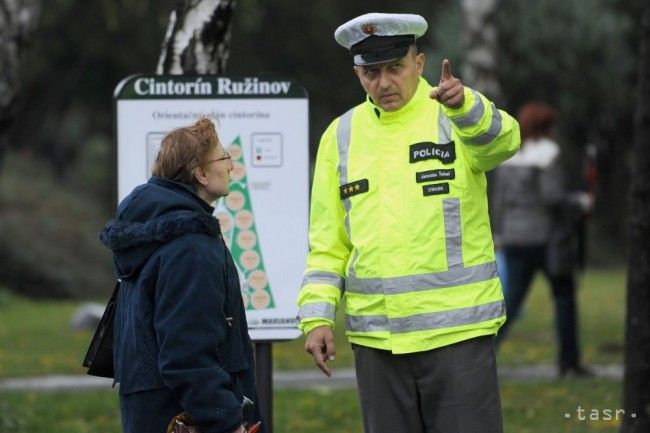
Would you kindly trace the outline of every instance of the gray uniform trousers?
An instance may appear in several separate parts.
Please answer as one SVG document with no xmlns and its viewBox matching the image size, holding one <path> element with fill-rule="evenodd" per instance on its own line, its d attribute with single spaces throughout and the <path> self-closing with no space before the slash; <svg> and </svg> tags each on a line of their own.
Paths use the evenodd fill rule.
<svg viewBox="0 0 650 433">
<path fill-rule="evenodd" d="M 497 376 L 493 335 L 475 338 L 444 347 L 428 351 L 401 355 L 395 355 L 388 351 L 353 345 L 358 389 L 365 433 L 503 433 L 500 398 Z"/>
</svg>

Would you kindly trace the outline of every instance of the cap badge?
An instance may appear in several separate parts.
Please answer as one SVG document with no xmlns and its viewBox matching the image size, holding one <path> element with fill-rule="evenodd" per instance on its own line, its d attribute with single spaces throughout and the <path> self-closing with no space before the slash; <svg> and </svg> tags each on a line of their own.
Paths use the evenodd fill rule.
<svg viewBox="0 0 650 433">
<path fill-rule="evenodd" d="M 371 35 L 375 33 L 377 29 L 375 24 L 366 24 L 362 26 L 362 32 L 366 34 Z"/>
</svg>

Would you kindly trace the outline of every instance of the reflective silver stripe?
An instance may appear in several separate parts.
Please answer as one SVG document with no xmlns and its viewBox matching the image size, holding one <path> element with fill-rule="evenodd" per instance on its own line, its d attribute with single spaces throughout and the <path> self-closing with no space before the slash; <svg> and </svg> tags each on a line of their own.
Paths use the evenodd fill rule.
<svg viewBox="0 0 650 433">
<path fill-rule="evenodd" d="M 441 312 L 427 313 L 395 319 L 389 319 L 389 325 L 392 333 L 399 333 L 453 327 L 482 322 L 500 317 L 505 314 L 505 302 L 502 300 L 480 305 Z"/>
<path fill-rule="evenodd" d="M 354 254 L 352 259 L 348 268 L 348 276 L 355 276 L 356 274 L 354 270 L 354 266 L 358 260 L 359 252 L 357 249 L 354 249 Z"/>
<path fill-rule="evenodd" d="M 388 322 L 388 318 L 385 316 L 376 315 L 370 316 L 358 316 L 346 315 L 346 326 L 347 330 L 355 332 L 364 332 L 385 331 L 389 331 Z"/>
<path fill-rule="evenodd" d="M 354 109 L 354 107 L 339 117 L 339 122 L 337 126 L 337 142 L 339 157 L 339 163 L 338 167 L 339 175 L 339 185 L 343 185 L 348 183 L 348 166 L 349 148 L 351 137 L 351 120 Z M 348 198 L 342 200 L 345 211 L 344 223 L 349 240 L 351 238 L 349 215 L 351 210 L 351 200 Z"/>
<path fill-rule="evenodd" d="M 346 282 L 346 290 L 351 293 L 368 294 L 397 294 L 450 287 L 490 280 L 497 276 L 495 261 L 479 265 L 467 267 L 463 267 L 461 218 L 460 211 L 460 201 L 457 197 L 443 200 L 443 205 L 447 262 L 448 270 L 444 272 L 414 275 L 390 278 L 358 278 L 353 275 L 348 275 Z"/>
<path fill-rule="evenodd" d="M 492 116 L 490 126 L 487 132 L 471 139 L 470 142 L 471 144 L 482 145 L 487 144 L 493 141 L 499 134 L 501 130 L 502 124 L 502 117 L 499 111 L 496 106 L 492 102 Z"/>
<path fill-rule="evenodd" d="M 461 223 L 460 206 L 460 202 L 458 198 L 452 198 L 443 200 L 444 218 L 446 250 L 448 269 L 459 268 L 463 268 L 462 245 Z"/>
<path fill-rule="evenodd" d="M 324 302 L 318 302 L 316 303 L 311 303 L 305 304 L 299 309 L 298 316 L 299 320 L 316 317 L 329 319 L 333 321 L 335 320 L 335 309 L 334 305 Z"/>
<path fill-rule="evenodd" d="M 413 275 L 390 278 L 360 278 L 348 275 L 346 279 L 346 292 L 367 295 L 385 294 L 389 295 L 444 288 L 486 281 L 498 277 L 496 263 L 492 261 L 484 264 L 466 267 L 457 267 L 444 272 Z"/>
<path fill-rule="evenodd" d="M 448 143 L 452 141 L 451 128 L 450 122 L 446 115 L 444 115 L 442 108 L 439 109 L 438 124 L 438 135 L 439 133 L 438 139 L 439 143 L 443 144 Z"/>
<path fill-rule="evenodd" d="M 479 93 L 473 89 L 472 92 L 475 98 L 475 102 L 469 112 L 464 115 L 450 118 L 459 128 L 468 127 L 472 126 L 478 123 L 481 119 L 485 111 L 485 107 Z"/>
<path fill-rule="evenodd" d="M 315 271 L 310 271 L 304 275 L 302 283 L 302 287 L 308 284 L 324 284 L 331 285 L 343 290 L 344 284 L 345 281 L 343 277 L 333 272 Z"/>
<path fill-rule="evenodd" d="M 505 302 L 501 300 L 497 301 L 472 307 L 430 313 L 418 314 L 401 318 L 389 318 L 380 315 L 366 316 L 356 316 L 346 315 L 346 322 L 348 330 L 354 332 L 364 332 L 389 331 L 394 334 L 453 327 L 482 322 L 502 317 L 505 313 Z"/>
<path fill-rule="evenodd" d="M 348 183 L 347 176 L 348 153 L 351 136 L 351 118 L 354 109 L 350 109 L 339 118 L 339 122 L 337 126 L 337 142 L 339 154 L 339 163 L 338 168 L 340 185 Z"/>
</svg>

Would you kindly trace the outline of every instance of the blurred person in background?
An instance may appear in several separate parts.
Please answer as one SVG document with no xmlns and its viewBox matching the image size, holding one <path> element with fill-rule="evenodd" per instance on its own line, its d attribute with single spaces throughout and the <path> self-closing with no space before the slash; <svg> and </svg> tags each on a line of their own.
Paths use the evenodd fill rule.
<svg viewBox="0 0 650 433">
<path fill-rule="evenodd" d="M 562 158 L 560 147 L 554 139 L 558 113 L 551 107 L 540 102 L 529 102 L 519 110 L 518 119 L 521 130 L 522 146 L 518 153 L 495 170 L 491 209 L 495 243 L 505 259 L 505 279 L 507 286 L 505 293 L 508 320 L 501 328 L 497 337 L 497 343 L 501 343 L 518 316 L 535 274 L 539 269 L 546 276 L 552 289 L 554 302 L 556 331 L 559 344 L 558 367 L 560 376 L 591 376 L 591 372 L 581 364 L 578 336 L 575 269 L 577 265 L 575 244 L 578 224 L 583 215 L 591 209 L 591 196 L 584 192 L 568 190 L 566 174 L 561 164 Z"/>
<path fill-rule="evenodd" d="M 245 432 L 243 423 L 260 419 L 256 409 L 248 413 L 249 419 L 243 419 L 241 404 L 243 396 L 256 400 L 252 343 L 249 337 L 237 270 L 222 238 L 218 221 L 213 215 L 212 202 L 229 193 L 229 175 L 232 168 L 231 156 L 224 150 L 211 120 L 203 118 L 192 125 L 174 130 L 164 137 L 149 182 L 137 187 L 119 204 L 115 220 L 108 223 L 101 235 L 102 242 L 114 252 L 114 271 L 121 282 L 114 331 L 115 381 L 120 383 L 119 389 L 123 431 L 127 433 L 165 433 L 171 420 L 183 411 L 185 420 L 198 427 L 201 433 Z"/>
<path fill-rule="evenodd" d="M 443 59 L 440 79 L 435 88 L 422 77 L 425 55 L 417 50 L 416 41 L 427 30 L 427 22 L 420 15 L 371 13 L 355 18 L 336 29 L 335 40 L 352 53 L 354 71 L 368 98 L 332 122 L 323 135 L 318 150 L 311 199 L 310 228 L 310 251 L 298 301 L 301 330 L 307 335 L 305 347 L 321 370 L 329 377 L 336 352 L 332 330 L 339 301 L 344 304 L 348 338 L 352 345 L 365 433 L 474 433 L 501 433 L 503 429 L 494 350 L 494 335 L 505 319 L 505 306 L 497 271 L 488 217 L 485 173 L 512 155 L 520 148 L 518 123 L 477 91 L 465 87 L 452 73 L 449 61 Z"/>
</svg>

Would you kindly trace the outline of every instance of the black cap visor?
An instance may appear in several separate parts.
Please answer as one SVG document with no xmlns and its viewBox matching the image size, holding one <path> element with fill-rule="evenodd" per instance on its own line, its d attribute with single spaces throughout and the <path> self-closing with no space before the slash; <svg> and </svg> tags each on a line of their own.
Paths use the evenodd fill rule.
<svg viewBox="0 0 650 433">
<path fill-rule="evenodd" d="M 385 36 L 377 36 L 373 35 L 354 45 L 349 49 L 353 56 L 353 63 L 360 66 L 377 64 L 396 60 L 403 57 L 407 54 L 409 49 L 415 42 L 415 35 Z"/>
</svg>

